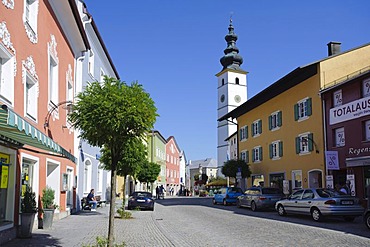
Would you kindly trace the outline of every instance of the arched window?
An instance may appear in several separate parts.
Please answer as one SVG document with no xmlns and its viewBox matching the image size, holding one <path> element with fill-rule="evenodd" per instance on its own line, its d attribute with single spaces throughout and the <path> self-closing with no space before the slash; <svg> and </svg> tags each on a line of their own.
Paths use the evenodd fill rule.
<svg viewBox="0 0 370 247">
<path fill-rule="evenodd" d="M 239 84 L 239 78 L 236 78 L 235 81 L 236 84 Z"/>
<path fill-rule="evenodd" d="M 222 79 L 222 85 L 224 85 L 224 79 Z"/>
</svg>

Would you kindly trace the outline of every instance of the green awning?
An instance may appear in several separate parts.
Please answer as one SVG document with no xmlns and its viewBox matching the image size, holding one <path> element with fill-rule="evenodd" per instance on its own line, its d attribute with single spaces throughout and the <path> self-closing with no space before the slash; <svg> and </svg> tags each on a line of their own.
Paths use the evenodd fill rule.
<svg viewBox="0 0 370 247">
<path fill-rule="evenodd" d="M 10 109 L 6 105 L 2 105 L 0 109 L 0 135 L 1 139 L 5 140 L 11 143 L 19 145 L 27 145 L 41 149 L 47 151 L 59 154 L 63 157 L 67 158 L 75 163 L 76 159 L 73 155 L 59 145 L 50 138 L 33 126 L 23 118 Z"/>
</svg>

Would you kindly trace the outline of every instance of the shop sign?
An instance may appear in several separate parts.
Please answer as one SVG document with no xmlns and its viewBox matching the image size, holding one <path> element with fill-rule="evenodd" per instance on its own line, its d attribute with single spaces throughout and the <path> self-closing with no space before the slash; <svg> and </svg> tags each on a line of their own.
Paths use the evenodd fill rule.
<svg viewBox="0 0 370 247">
<path fill-rule="evenodd" d="M 359 148 L 349 147 L 348 150 L 348 154 L 351 155 L 355 155 L 357 156 L 363 153 L 369 153 L 370 151 L 370 147 Z"/>
<path fill-rule="evenodd" d="M 10 159 L 10 155 L 2 153 L 0 153 L 0 164 L 1 170 L 0 185 L 0 189 L 6 189 L 8 186 L 9 168 Z"/>
<path fill-rule="evenodd" d="M 339 170 L 338 152 L 339 151 L 325 151 L 326 159 L 326 166 L 328 170 Z"/>
<path fill-rule="evenodd" d="M 329 121 L 330 125 L 331 125 L 357 118 L 364 116 L 370 115 L 370 97 L 365 97 L 367 98 L 362 98 L 358 100 L 330 109 L 329 117 Z"/>
<path fill-rule="evenodd" d="M 333 175 L 327 175 L 326 178 L 326 187 L 330 189 L 333 189 L 334 188 L 333 179 Z"/>
</svg>

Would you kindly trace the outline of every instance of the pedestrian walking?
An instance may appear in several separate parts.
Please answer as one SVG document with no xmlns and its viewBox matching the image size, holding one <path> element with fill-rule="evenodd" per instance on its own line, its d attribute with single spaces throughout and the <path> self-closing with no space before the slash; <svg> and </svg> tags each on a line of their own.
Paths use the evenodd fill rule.
<svg viewBox="0 0 370 247">
<path fill-rule="evenodd" d="M 156 187 L 156 199 L 159 199 L 159 195 L 160 191 L 158 184 Z"/>
</svg>

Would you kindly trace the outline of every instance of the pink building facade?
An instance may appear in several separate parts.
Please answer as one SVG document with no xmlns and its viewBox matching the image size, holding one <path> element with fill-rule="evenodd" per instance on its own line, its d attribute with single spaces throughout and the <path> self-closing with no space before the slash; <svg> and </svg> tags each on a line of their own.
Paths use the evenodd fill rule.
<svg viewBox="0 0 370 247">
<path fill-rule="evenodd" d="M 41 207 L 42 190 L 47 186 L 55 190 L 55 198 L 54 203 L 59 206 L 55 212 L 54 219 L 63 218 L 76 208 L 75 190 L 76 182 L 76 159 L 74 153 L 74 132 L 67 120 L 67 115 L 70 105 L 73 101 L 76 84 L 75 77 L 75 70 L 79 57 L 90 48 L 78 14 L 75 0 L 41 1 L 42 0 L 24 1 L 5 0 L 0 5 L 0 118 L 0 245 L 16 236 L 20 220 L 20 206 L 24 190 L 28 185 L 36 194 L 37 206 Z M 36 217 L 35 228 L 38 222 Z"/>
<path fill-rule="evenodd" d="M 174 137 L 170 136 L 167 140 L 166 147 L 166 186 L 167 194 L 172 195 L 176 195 L 180 189 L 180 152 L 181 152 Z"/>
</svg>

